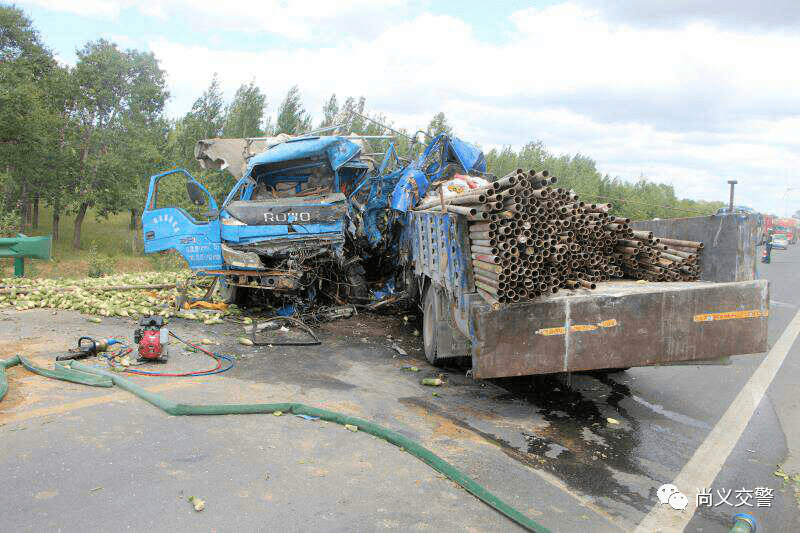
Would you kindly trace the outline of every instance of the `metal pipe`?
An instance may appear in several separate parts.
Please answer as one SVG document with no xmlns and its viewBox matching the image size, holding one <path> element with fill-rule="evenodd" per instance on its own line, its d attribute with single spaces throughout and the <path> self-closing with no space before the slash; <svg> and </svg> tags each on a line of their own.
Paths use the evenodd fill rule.
<svg viewBox="0 0 800 533">
<path fill-rule="evenodd" d="M 501 260 L 498 256 L 474 253 L 471 254 L 472 259 L 477 259 L 489 263 L 495 264 L 499 264 Z"/>
<path fill-rule="evenodd" d="M 497 225 L 495 223 L 487 222 L 477 223 L 469 224 L 469 231 L 492 231 L 497 229 Z"/>
<path fill-rule="evenodd" d="M 468 236 L 472 239 L 489 239 L 494 238 L 498 234 L 494 231 L 479 231 L 481 232 L 475 231 L 476 232 L 470 231 Z"/>
<path fill-rule="evenodd" d="M 493 292 L 499 290 L 501 287 L 501 282 L 496 278 L 492 279 L 492 278 L 476 275 L 474 279 L 476 285 L 481 286 L 477 284 L 479 283 L 492 288 L 493 290 L 486 289 L 489 292 Z M 506 284 L 502 283 L 503 287 Z"/>
<path fill-rule="evenodd" d="M 686 247 L 690 248 L 703 249 L 705 243 L 694 241 L 690 241 L 674 239 L 660 237 L 662 244 L 679 246 Z"/>
<path fill-rule="evenodd" d="M 497 255 L 501 250 L 497 247 L 491 247 L 485 246 L 473 245 L 470 250 L 475 253 L 481 253 L 491 255 Z"/>
<path fill-rule="evenodd" d="M 497 298 L 485 291 L 478 287 L 478 292 L 491 307 L 494 310 L 498 310 L 501 305 Z"/>
<path fill-rule="evenodd" d="M 474 267 L 485 270 L 490 272 L 494 272 L 498 273 L 503 271 L 503 267 L 501 265 L 497 265 L 478 260 L 473 260 L 472 263 Z"/>
</svg>

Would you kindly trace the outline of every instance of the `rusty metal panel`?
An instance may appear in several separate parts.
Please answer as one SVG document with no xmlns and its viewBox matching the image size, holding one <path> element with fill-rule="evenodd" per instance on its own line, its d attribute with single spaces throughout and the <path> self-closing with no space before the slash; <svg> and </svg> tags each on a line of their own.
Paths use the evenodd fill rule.
<svg viewBox="0 0 800 533">
<path fill-rule="evenodd" d="M 767 319 L 769 308 L 768 283 L 764 280 L 728 283 L 686 282 L 639 284 L 629 281 L 603 283 L 594 291 L 566 291 L 539 301 L 508 305 L 495 312 L 481 306 L 474 309 L 473 366 L 474 376 L 482 378 L 654 365 L 662 363 L 715 359 L 723 356 L 764 352 L 767 347 Z"/>
<path fill-rule="evenodd" d="M 702 241 L 705 247 L 700 254 L 701 272 L 701 280 L 718 282 L 747 281 L 755 279 L 756 265 L 758 253 L 756 245 L 759 234 L 758 215 L 731 214 L 698 217 L 636 221 L 631 224 L 636 229 L 650 231 L 656 236 L 684 240 Z"/>
</svg>

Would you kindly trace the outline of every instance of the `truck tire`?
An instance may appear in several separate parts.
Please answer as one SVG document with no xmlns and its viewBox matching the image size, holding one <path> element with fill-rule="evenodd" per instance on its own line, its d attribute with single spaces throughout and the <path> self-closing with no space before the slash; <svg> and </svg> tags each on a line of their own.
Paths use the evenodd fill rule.
<svg viewBox="0 0 800 533">
<path fill-rule="evenodd" d="M 438 361 L 437 352 L 437 325 L 438 321 L 437 300 L 434 287 L 430 284 L 425 292 L 423 299 L 423 323 L 422 332 L 425 356 L 430 363 L 435 365 Z"/>
</svg>

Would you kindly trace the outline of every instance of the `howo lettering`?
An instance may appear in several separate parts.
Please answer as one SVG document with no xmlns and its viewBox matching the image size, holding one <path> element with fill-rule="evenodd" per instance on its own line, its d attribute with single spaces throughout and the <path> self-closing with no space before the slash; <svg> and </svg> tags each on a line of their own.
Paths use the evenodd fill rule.
<svg viewBox="0 0 800 533">
<path fill-rule="evenodd" d="M 306 212 L 300 212 L 276 213 L 278 214 L 266 212 L 268 213 L 264 213 L 264 218 L 265 222 L 287 222 L 291 223 L 296 221 L 307 222 L 311 220 L 311 214 Z"/>
</svg>

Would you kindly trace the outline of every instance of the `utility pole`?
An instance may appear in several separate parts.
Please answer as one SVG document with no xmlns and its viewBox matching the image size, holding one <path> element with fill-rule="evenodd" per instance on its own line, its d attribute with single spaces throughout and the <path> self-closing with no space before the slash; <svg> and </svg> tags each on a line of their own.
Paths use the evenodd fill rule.
<svg viewBox="0 0 800 533">
<path fill-rule="evenodd" d="M 785 212 L 785 217 L 789 217 L 788 200 L 789 193 L 796 190 L 800 190 L 800 188 L 798 187 L 787 187 L 787 188 L 784 194 Z"/>
<path fill-rule="evenodd" d="M 734 191 L 735 185 L 739 182 L 736 180 L 727 180 L 730 185 L 730 193 L 729 210 L 732 214 L 733 211 L 734 205 Z"/>
</svg>

